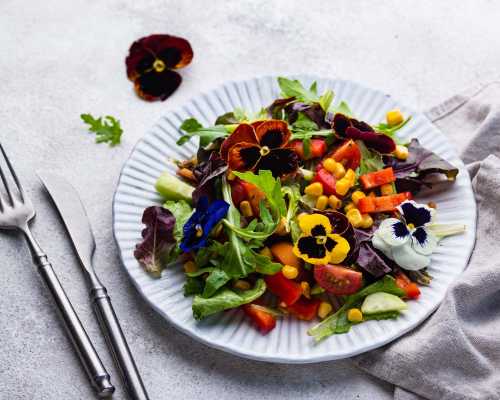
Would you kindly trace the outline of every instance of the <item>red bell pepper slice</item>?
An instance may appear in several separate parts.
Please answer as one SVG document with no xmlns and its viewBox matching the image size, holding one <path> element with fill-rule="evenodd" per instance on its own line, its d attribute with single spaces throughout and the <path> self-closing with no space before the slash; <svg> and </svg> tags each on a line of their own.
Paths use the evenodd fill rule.
<svg viewBox="0 0 500 400">
<path fill-rule="evenodd" d="M 290 144 L 293 149 L 299 156 L 302 160 L 322 157 L 326 153 L 327 149 L 326 141 L 323 139 L 311 139 L 310 146 L 310 153 L 309 157 L 304 157 L 304 148 L 302 140 L 296 140 L 291 142 Z"/>
<path fill-rule="evenodd" d="M 336 180 L 332 173 L 321 167 L 317 171 L 313 179 L 313 182 L 318 182 L 322 184 L 323 188 L 323 193 L 326 195 L 337 195 L 335 188 L 336 184 Z"/>
<path fill-rule="evenodd" d="M 269 275 L 265 277 L 265 281 L 268 289 L 272 293 L 277 296 L 288 306 L 292 305 L 299 299 L 302 294 L 302 287 L 298 282 L 285 278 L 281 271 L 274 275 Z"/>
<path fill-rule="evenodd" d="M 309 321 L 315 318 L 317 314 L 319 306 L 321 301 L 317 299 L 309 299 L 302 297 L 292 305 L 286 308 L 288 311 L 297 318 L 302 320 Z"/>
<path fill-rule="evenodd" d="M 394 182 L 396 179 L 392 167 L 390 167 L 381 170 L 365 174 L 360 176 L 359 180 L 365 190 L 368 190 L 385 184 Z"/>
<path fill-rule="evenodd" d="M 257 327 L 262 334 L 266 334 L 276 327 L 276 318 L 271 314 L 265 311 L 264 307 L 254 304 L 249 303 L 242 306 L 243 310 L 246 315 L 250 317 L 252 321 Z"/>
<path fill-rule="evenodd" d="M 400 271 L 395 276 L 396 284 L 399 288 L 403 289 L 406 293 L 405 297 L 409 299 L 417 299 L 420 295 L 420 290 L 415 282 L 413 282 L 409 279 L 407 275 Z"/>
<path fill-rule="evenodd" d="M 358 208 L 361 213 L 368 213 L 389 212 L 394 211 L 398 205 L 407 200 L 411 200 L 412 196 L 410 192 L 405 192 L 391 195 L 376 197 L 368 196 L 359 200 L 358 203 Z"/>
</svg>

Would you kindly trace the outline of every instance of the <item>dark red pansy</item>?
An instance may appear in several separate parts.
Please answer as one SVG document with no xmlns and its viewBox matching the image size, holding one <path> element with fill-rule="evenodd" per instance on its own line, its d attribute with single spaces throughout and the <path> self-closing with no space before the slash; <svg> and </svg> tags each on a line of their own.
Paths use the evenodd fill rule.
<svg viewBox="0 0 500 400">
<path fill-rule="evenodd" d="M 298 157 L 294 150 L 287 146 L 291 135 L 288 125 L 285 121 L 277 120 L 267 120 L 265 121 L 258 121 L 251 124 L 240 124 L 236 129 L 221 145 L 221 157 L 226 160 L 230 169 L 238 171 L 242 171 L 251 170 L 256 172 L 260 170 L 270 170 L 275 178 L 294 172 L 298 167 Z"/>
<path fill-rule="evenodd" d="M 355 140 L 362 140 L 366 146 L 379 152 L 385 154 L 392 153 L 396 147 L 394 140 L 385 134 L 377 133 L 370 125 L 363 121 L 359 121 L 353 118 L 350 118 L 343 114 L 338 113 L 333 117 L 332 127 L 335 131 L 337 135 Z"/>
<path fill-rule="evenodd" d="M 155 34 L 140 39 L 134 42 L 129 49 L 129 54 L 126 59 L 127 77 L 133 82 L 135 90 L 138 96 L 148 101 L 163 100 L 167 98 L 177 89 L 181 82 L 182 78 L 179 73 L 173 70 L 182 68 L 188 65 L 191 61 L 193 57 L 193 51 L 188 41 L 182 38 L 164 34 Z"/>
<path fill-rule="evenodd" d="M 345 136 L 354 140 L 362 140 L 367 147 L 375 150 L 383 154 L 390 154 L 396 149 L 396 145 L 393 139 L 386 135 L 374 132 L 375 131 L 362 131 L 357 128 L 351 126 L 346 129 Z"/>
</svg>

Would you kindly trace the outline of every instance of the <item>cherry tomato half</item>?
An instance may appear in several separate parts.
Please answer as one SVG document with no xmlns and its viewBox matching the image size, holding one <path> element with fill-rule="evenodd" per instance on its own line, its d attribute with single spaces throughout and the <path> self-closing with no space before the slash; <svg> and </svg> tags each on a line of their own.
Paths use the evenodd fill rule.
<svg viewBox="0 0 500 400">
<path fill-rule="evenodd" d="M 348 295 L 357 292 L 362 286 L 362 273 L 342 266 L 329 264 L 325 265 L 315 265 L 314 270 L 314 277 L 318 284 L 327 291 L 336 295 Z"/>
</svg>

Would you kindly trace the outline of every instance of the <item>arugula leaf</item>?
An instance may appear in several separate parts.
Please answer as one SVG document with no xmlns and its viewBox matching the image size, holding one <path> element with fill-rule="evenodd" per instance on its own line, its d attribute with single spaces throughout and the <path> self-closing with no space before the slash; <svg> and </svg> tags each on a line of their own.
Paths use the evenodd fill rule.
<svg viewBox="0 0 500 400">
<path fill-rule="evenodd" d="M 327 130 L 310 131 L 296 130 L 294 133 L 293 131 L 291 136 L 290 141 L 295 140 L 300 140 L 309 139 L 315 136 L 325 137 L 334 136 L 333 130 L 329 129 L 325 129 Z"/>
<path fill-rule="evenodd" d="M 314 102 L 318 100 L 318 96 L 316 91 L 317 87 L 314 82 L 311 86 L 309 90 L 304 87 L 301 82 L 297 80 L 293 80 L 282 77 L 278 77 L 278 83 L 281 90 L 281 96 L 286 98 L 293 97 L 298 101 L 302 101 L 308 103 Z"/>
<path fill-rule="evenodd" d="M 221 243 L 216 241 L 212 241 L 207 247 L 201 248 L 196 252 L 195 257 L 195 263 L 198 267 L 202 267 L 208 264 L 212 260 L 216 258 L 223 253 L 224 245 Z M 199 271 L 204 268 L 201 268 Z"/>
<path fill-rule="evenodd" d="M 345 115 L 349 117 L 353 117 L 353 114 L 350 108 L 346 102 L 345 101 L 341 101 L 337 106 L 332 106 L 330 110 L 333 114 L 340 113 Z"/>
<path fill-rule="evenodd" d="M 259 254 L 252 250 L 255 259 L 256 267 L 256 271 L 262 274 L 269 275 L 273 275 L 280 271 L 283 265 L 279 263 L 272 262 L 272 261 L 269 257 Z"/>
<path fill-rule="evenodd" d="M 296 121 L 292 124 L 292 130 L 296 130 L 299 131 L 303 130 L 308 131 L 319 130 L 318 125 L 313 121 L 305 114 L 302 112 L 298 112 Z"/>
<path fill-rule="evenodd" d="M 244 243 L 232 229 L 228 228 L 227 230 L 228 240 L 224 245 L 224 249 L 223 251 L 224 257 L 221 264 L 221 268 L 232 278 L 239 278 L 244 277 L 255 270 L 254 257 L 248 245 Z M 234 205 L 232 201 L 230 186 L 225 179 L 223 179 L 222 190 L 223 199 L 230 204 L 225 220 L 231 225 L 238 227 L 240 226 L 240 214 L 238 210 Z"/>
<path fill-rule="evenodd" d="M 229 128 L 223 125 L 218 125 L 211 127 L 204 127 L 194 118 L 189 118 L 184 120 L 179 129 L 185 132 L 187 132 L 179 138 L 176 143 L 179 146 L 184 144 L 188 141 L 193 137 L 198 135 L 200 138 L 200 146 L 205 147 L 214 141 L 214 140 L 228 136 L 229 132 Z"/>
<path fill-rule="evenodd" d="M 290 186 L 285 186 L 281 189 L 283 197 L 287 197 L 288 201 L 287 210 L 285 217 L 285 228 L 286 232 L 292 232 L 293 237 L 293 228 L 292 223 L 295 219 L 298 208 L 300 197 L 301 199 L 300 187 L 297 185 L 292 185 Z"/>
<path fill-rule="evenodd" d="M 88 131 L 96 133 L 96 143 L 100 143 L 107 142 L 111 148 L 112 147 L 120 143 L 123 131 L 120 124 L 120 121 L 109 115 L 104 117 L 94 118 L 91 114 L 87 113 L 88 114 L 81 114 L 80 117 L 85 123 L 89 125 Z"/>
<path fill-rule="evenodd" d="M 361 157 L 359 169 L 359 175 L 363 175 L 367 173 L 374 172 L 383 169 L 385 165 L 382 158 L 382 155 L 376 151 L 371 150 L 367 148 L 363 141 L 357 139 L 356 143 L 359 148 L 361 153 Z"/>
<path fill-rule="evenodd" d="M 393 139 L 400 144 L 402 144 L 398 142 L 398 137 L 396 136 L 396 132 L 405 126 L 412 118 L 412 116 L 409 116 L 409 117 L 399 124 L 392 127 L 385 123 L 379 123 L 378 125 L 374 126 L 375 131 L 379 132 L 391 137 Z"/>
<path fill-rule="evenodd" d="M 203 292 L 204 288 L 204 280 L 200 278 L 190 277 L 188 276 L 185 283 L 183 287 L 184 291 L 184 296 L 187 297 L 193 295 L 200 294 Z"/>
<path fill-rule="evenodd" d="M 381 279 L 372 284 L 367 286 L 356 293 L 346 296 L 344 304 L 333 314 L 315 326 L 308 330 L 308 334 L 314 337 L 317 342 L 320 341 L 333 334 L 347 333 L 352 325 L 347 319 L 347 310 L 358 304 L 360 304 L 365 297 L 373 293 L 384 292 L 396 295 L 400 297 L 404 296 L 405 292 L 395 284 L 395 279 L 387 275 Z"/>
<path fill-rule="evenodd" d="M 205 287 L 203 292 L 202 297 L 207 298 L 211 297 L 216 291 L 227 283 L 230 279 L 226 272 L 220 269 L 216 268 L 210 273 L 205 282 Z"/>
<path fill-rule="evenodd" d="M 261 245 L 263 241 L 269 237 L 275 230 L 279 222 L 279 218 L 274 221 L 269 211 L 265 206 L 262 200 L 259 205 L 260 209 L 260 215 L 261 223 L 254 219 L 244 228 L 232 225 L 227 219 L 223 220 L 223 223 L 240 237 L 246 240 L 251 241 L 255 244 Z"/>
<path fill-rule="evenodd" d="M 193 300 L 192 308 L 194 317 L 197 321 L 208 316 L 219 312 L 225 310 L 238 307 L 251 302 L 263 295 L 266 289 L 266 285 L 263 279 L 258 279 L 253 288 L 245 291 L 233 290 L 226 288 L 221 289 L 213 296 L 209 298 L 205 298 L 199 295 L 196 295 Z"/>
<path fill-rule="evenodd" d="M 281 183 L 279 178 L 274 178 L 270 170 L 260 170 L 258 175 L 249 171 L 244 173 L 233 171 L 234 174 L 241 179 L 255 185 L 264 192 L 267 201 L 271 209 L 275 214 L 275 218 L 286 214 L 286 205 L 281 192 Z"/>
<path fill-rule="evenodd" d="M 331 105 L 334 98 L 334 92 L 331 90 L 327 90 L 320 96 L 319 101 L 319 103 L 321 107 L 324 111 L 325 113 L 329 111 Z"/>
</svg>

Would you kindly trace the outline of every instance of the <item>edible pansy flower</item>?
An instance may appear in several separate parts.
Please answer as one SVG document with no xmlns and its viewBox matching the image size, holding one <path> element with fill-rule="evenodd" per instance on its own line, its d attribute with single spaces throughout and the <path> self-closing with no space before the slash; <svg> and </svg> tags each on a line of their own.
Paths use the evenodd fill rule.
<svg viewBox="0 0 500 400">
<path fill-rule="evenodd" d="M 239 125 L 233 133 L 222 143 L 220 151 L 223 159 L 226 160 L 230 169 L 238 171 L 245 171 L 250 170 L 257 172 L 260 170 L 270 170 L 275 178 L 294 172 L 298 167 L 298 157 L 294 150 L 287 147 L 291 133 L 286 122 L 279 120 L 267 120 L 265 121 L 258 121 L 251 124 L 244 123 Z"/>
<path fill-rule="evenodd" d="M 438 238 L 432 231 L 430 227 L 435 211 L 435 210 L 424 205 L 418 204 L 413 201 L 406 201 L 397 208 L 401 215 L 401 219 L 393 218 L 388 218 L 383 221 L 374 233 L 372 240 L 373 246 L 404 269 L 411 270 L 418 270 L 428 266 L 430 263 L 430 257 L 438 243 Z"/>
<path fill-rule="evenodd" d="M 182 80 L 181 75 L 173 70 L 185 67 L 190 63 L 193 57 L 193 51 L 188 41 L 182 38 L 164 34 L 155 34 L 140 39 L 134 42 L 129 49 L 129 54 L 126 59 L 127 75 L 129 79 L 134 83 L 134 87 L 137 95 L 147 101 L 164 100 L 170 96 L 178 87 Z"/>
<path fill-rule="evenodd" d="M 359 121 L 353 118 L 350 118 L 340 113 L 334 115 L 332 126 L 336 133 L 340 136 L 356 140 L 362 140 L 366 146 L 375 150 L 383 154 L 390 154 L 395 150 L 396 145 L 393 139 L 384 134 L 375 132 L 373 128 L 370 125 L 363 121 Z"/>
<path fill-rule="evenodd" d="M 324 215 L 315 213 L 316 214 L 304 214 L 298 218 L 299 226 L 302 233 L 294 245 L 293 252 L 296 256 L 311 264 L 328 264 L 326 263 L 338 264 L 345 260 L 350 250 L 349 242 L 345 238 L 338 234 L 332 232 L 332 226 L 328 217 Z"/>
<path fill-rule="evenodd" d="M 207 196 L 202 196 L 197 203 L 196 209 L 189 219 L 188 219 L 183 228 L 183 238 L 180 247 L 184 252 L 188 252 L 192 250 L 196 250 L 206 246 L 207 244 L 208 235 L 220 220 L 226 216 L 229 207 L 228 203 L 222 200 L 217 200 L 209 204 Z"/>
</svg>

